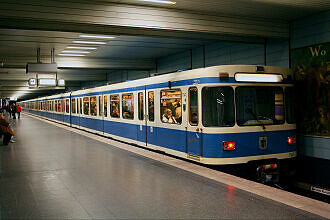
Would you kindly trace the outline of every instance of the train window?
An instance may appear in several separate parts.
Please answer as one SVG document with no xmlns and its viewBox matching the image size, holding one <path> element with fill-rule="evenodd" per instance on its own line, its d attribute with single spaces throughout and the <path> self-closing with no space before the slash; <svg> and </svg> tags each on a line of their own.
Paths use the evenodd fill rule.
<svg viewBox="0 0 330 220">
<path fill-rule="evenodd" d="M 102 96 L 99 96 L 99 116 L 103 116 L 103 111 L 102 113 L 103 109 L 103 103 Z"/>
<path fill-rule="evenodd" d="M 193 88 L 189 88 L 189 121 L 191 125 L 198 125 L 198 89 L 195 87 L 191 87 Z"/>
<path fill-rule="evenodd" d="M 287 123 L 292 124 L 296 123 L 295 112 L 295 91 L 293 87 L 289 87 L 285 89 L 285 99 L 286 111 L 286 115 Z"/>
<path fill-rule="evenodd" d="M 90 106 L 89 99 L 90 98 L 86 97 L 84 98 L 83 99 L 83 109 L 84 115 L 89 115 L 89 110 Z"/>
<path fill-rule="evenodd" d="M 76 100 L 74 97 L 72 100 L 71 107 L 72 113 L 76 113 Z"/>
<path fill-rule="evenodd" d="M 61 113 L 61 104 L 60 100 L 57 101 L 58 109 L 57 107 L 59 113 L 60 111 Z"/>
<path fill-rule="evenodd" d="M 206 127 L 223 127 L 232 126 L 235 124 L 234 109 L 234 92 L 232 87 L 225 86 L 227 87 L 204 87 L 202 90 L 202 115 L 203 125 Z"/>
<path fill-rule="evenodd" d="M 80 107 L 81 103 L 80 105 L 80 99 L 78 98 L 76 99 L 77 105 L 77 114 L 80 114 Z"/>
<path fill-rule="evenodd" d="M 97 98 L 95 97 L 90 97 L 90 115 L 95 116 L 97 115 Z"/>
<path fill-rule="evenodd" d="M 81 114 L 84 112 L 82 111 L 83 107 L 83 103 L 82 98 L 77 98 L 78 101 L 79 99 L 79 107 L 78 105 L 79 110 L 78 108 L 79 114 Z"/>
<path fill-rule="evenodd" d="M 280 124 L 284 122 L 283 88 L 279 87 L 263 86 L 254 87 L 250 86 L 245 87 L 237 87 L 236 91 L 237 117 L 237 121 L 238 125 L 244 126 L 251 125 L 259 125 Z"/>
<path fill-rule="evenodd" d="M 107 117 L 107 96 L 104 96 L 104 116 Z"/>
<path fill-rule="evenodd" d="M 143 120 L 144 118 L 144 97 L 142 92 L 138 93 L 138 116 L 139 120 Z"/>
<path fill-rule="evenodd" d="M 61 100 L 61 107 L 63 114 L 65 111 L 65 100 L 63 100 L 65 99 Z"/>
<path fill-rule="evenodd" d="M 148 117 L 149 121 L 154 121 L 154 92 L 148 92 Z"/>
<path fill-rule="evenodd" d="M 84 99 L 80 98 L 80 114 L 83 114 L 83 100 Z M 87 110 L 87 112 L 88 112 L 88 111 Z"/>
<path fill-rule="evenodd" d="M 66 99 L 66 113 L 69 113 L 70 112 L 70 108 L 69 105 L 70 107 L 70 103 L 69 99 Z"/>
<path fill-rule="evenodd" d="M 161 93 L 161 109 L 160 107 L 161 115 L 161 120 L 163 123 L 180 124 L 181 124 L 182 120 L 182 109 L 181 90 L 177 89 L 175 90 L 171 89 L 169 90 L 162 90 Z"/>
<path fill-rule="evenodd" d="M 119 95 L 111 95 L 110 98 L 110 113 L 111 117 L 118 118 L 120 117 L 120 99 Z"/>
<path fill-rule="evenodd" d="M 132 93 L 128 94 L 123 94 L 122 97 L 122 117 L 125 119 L 134 119 L 134 97 Z"/>
</svg>

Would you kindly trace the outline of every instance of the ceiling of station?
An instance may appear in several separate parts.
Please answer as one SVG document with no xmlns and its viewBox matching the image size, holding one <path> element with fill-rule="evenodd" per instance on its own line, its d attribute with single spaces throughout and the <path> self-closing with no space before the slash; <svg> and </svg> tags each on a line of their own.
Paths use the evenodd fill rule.
<svg viewBox="0 0 330 220">
<path fill-rule="evenodd" d="M 193 11 L 224 16 L 251 17 L 264 18 L 279 19 L 289 21 L 311 14 L 319 12 L 330 8 L 330 1 L 318 0 L 254 0 L 172 0 L 177 3 L 174 5 L 161 5 L 154 3 L 148 3 L 144 1 L 134 0 L 102 0 L 99 2 L 115 2 L 125 4 L 132 4 L 149 5 L 173 9 L 178 9 L 188 11 Z"/>
<path fill-rule="evenodd" d="M 17 96 L 18 92 L 23 99 L 25 93 L 31 97 L 46 94 L 51 90 L 29 90 L 27 83 L 28 77 L 25 73 L 25 65 L 29 62 L 37 62 L 37 47 L 41 52 L 41 61 L 45 63 L 50 62 L 51 49 L 55 48 L 55 60 L 69 82 L 68 83 L 78 87 L 78 81 L 104 80 L 106 73 L 115 69 L 154 70 L 156 58 L 165 56 L 204 45 L 211 42 L 224 40 L 229 41 L 252 42 L 262 43 L 264 38 L 278 38 L 289 39 L 289 22 L 295 19 L 330 9 L 330 1 L 326 0 L 235 0 L 173 0 L 177 4 L 167 5 L 148 2 L 140 0 L 96 0 L 92 1 L 78 0 L 32 0 L 28 1 L 10 0 L 3 0 L 0 11 L 0 97 Z M 98 48 L 81 57 L 75 57 L 59 56 L 64 50 L 69 50 L 68 46 L 86 46 Z M 90 34 L 114 36 L 114 39 L 86 39 L 81 37 L 82 34 Z M 82 43 L 73 43 L 78 40 L 105 41 L 105 45 L 90 45 Z M 77 78 L 77 72 L 82 69 L 89 70 L 94 73 L 90 74 L 85 72 Z"/>
</svg>

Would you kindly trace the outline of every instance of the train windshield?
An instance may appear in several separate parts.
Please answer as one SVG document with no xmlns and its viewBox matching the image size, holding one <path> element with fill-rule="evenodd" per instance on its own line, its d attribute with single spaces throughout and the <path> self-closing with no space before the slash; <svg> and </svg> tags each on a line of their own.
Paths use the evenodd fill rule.
<svg viewBox="0 0 330 220">
<path fill-rule="evenodd" d="M 232 87 L 224 86 L 226 87 L 204 87 L 202 90 L 202 97 L 203 116 L 202 114 L 203 125 L 206 127 L 226 127 L 235 125 L 234 106 L 234 92 Z"/>
<path fill-rule="evenodd" d="M 295 92 L 293 87 L 289 87 L 285 89 L 285 93 L 286 113 L 286 119 L 289 124 L 293 124 L 296 123 L 295 112 Z"/>
<path fill-rule="evenodd" d="M 241 126 L 256 125 L 261 125 L 280 124 L 284 123 L 284 103 L 283 88 L 279 87 L 246 86 L 247 87 L 238 87 L 236 90 L 237 124 Z"/>
</svg>

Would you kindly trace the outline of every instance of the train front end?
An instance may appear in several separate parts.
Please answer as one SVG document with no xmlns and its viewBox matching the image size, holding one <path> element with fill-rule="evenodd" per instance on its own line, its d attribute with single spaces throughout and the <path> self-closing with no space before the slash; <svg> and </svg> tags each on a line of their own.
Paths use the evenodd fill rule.
<svg viewBox="0 0 330 220">
<path fill-rule="evenodd" d="M 264 182 L 278 182 L 280 173 L 284 174 L 292 173 L 294 166 L 292 161 L 296 156 L 296 127 L 294 113 L 294 98 L 295 94 L 290 70 L 276 67 L 260 66 L 248 66 L 248 68 L 228 68 L 225 73 L 219 73 L 221 79 L 219 85 L 210 85 L 202 87 L 202 120 L 204 128 L 203 135 L 203 149 L 204 163 L 211 164 L 244 164 L 252 167 L 256 174 L 257 178 Z"/>
</svg>

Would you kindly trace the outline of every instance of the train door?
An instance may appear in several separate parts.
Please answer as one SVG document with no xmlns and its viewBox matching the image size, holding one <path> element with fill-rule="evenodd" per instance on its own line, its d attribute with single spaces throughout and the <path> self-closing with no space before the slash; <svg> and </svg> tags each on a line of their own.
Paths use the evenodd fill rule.
<svg viewBox="0 0 330 220">
<path fill-rule="evenodd" d="M 65 124 L 70 125 L 70 117 L 71 115 L 70 110 L 71 112 L 70 107 L 70 100 L 71 99 L 67 98 L 65 100 L 65 111 L 62 113 L 64 113 L 63 116 L 63 121 Z"/>
<path fill-rule="evenodd" d="M 69 98 L 70 96 L 69 100 L 70 110 L 69 115 L 70 121 L 69 124 L 70 122 L 70 127 L 72 127 L 72 113 L 73 109 L 72 100 L 72 95 L 70 92 Z"/>
<path fill-rule="evenodd" d="M 78 127 L 79 125 L 79 121 L 78 123 L 79 117 L 79 99 L 75 97 L 71 97 L 71 126 L 74 127 Z"/>
<path fill-rule="evenodd" d="M 156 130 L 155 111 L 155 91 L 153 90 L 146 90 L 145 94 L 146 98 L 146 136 L 146 141 L 147 145 L 156 144 L 156 137 L 157 139 Z"/>
<path fill-rule="evenodd" d="M 146 128 L 147 123 L 146 110 L 146 103 L 145 90 L 141 91 L 140 90 L 137 94 L 137 108 L 138 118 L 137 122 L 138 126 L 137 131 L 137 140 L 139 145 L 147 146 L 146 145 L 146 140 L 147 136 L 146 132 L 147 126 Z"/>
<path fill-rule="evenodd" d="M 97 129 L 99 134 L 104 134 L 104 109 L 103 104 L 104 106 L 103 99 L 103 94 L 102 94 L 98 96 L 98 113 L 97 120 L 99 125 Z"/>
<path fill-rule="evenodd" d="M 190 87 L 188 91 L 188 110 L 187 131 L 187 154 L 195 156 L 202 156 L 202 138 L 203 136 L 199 118 L 199 105 L 198 92 L 198 88 L 196 87 Z"/>
<path fill-rule="evenodd" d="M 78 127 L 81 128 L 82 118 L 83 109 L 82 111 L 83 106 L 83 102 L 81 97 L 77 97 L 77 100 L 79 100 L 79 111 L 78 109 L 79 113 L 79 114 L 78 118 L 79 116 L 78 121 Z"/>
<path fill-rule="evenodd" d="M 105 132 L 105 128 L 107 125 L 109 114 L 108 110 L 109 108 L 109 96 L 107 95 L 103 95 L 103 134 L 107 133 Z"/>
<path fill-rule="evenodd" d="M 60 117 L 59 121 L 64 122 L 64 117 L 66 108 L 65 103 L 66 105 L 65 100 L 63 97 L 60 101 L 61 103 L 61 108 Z"/>
</svg>

